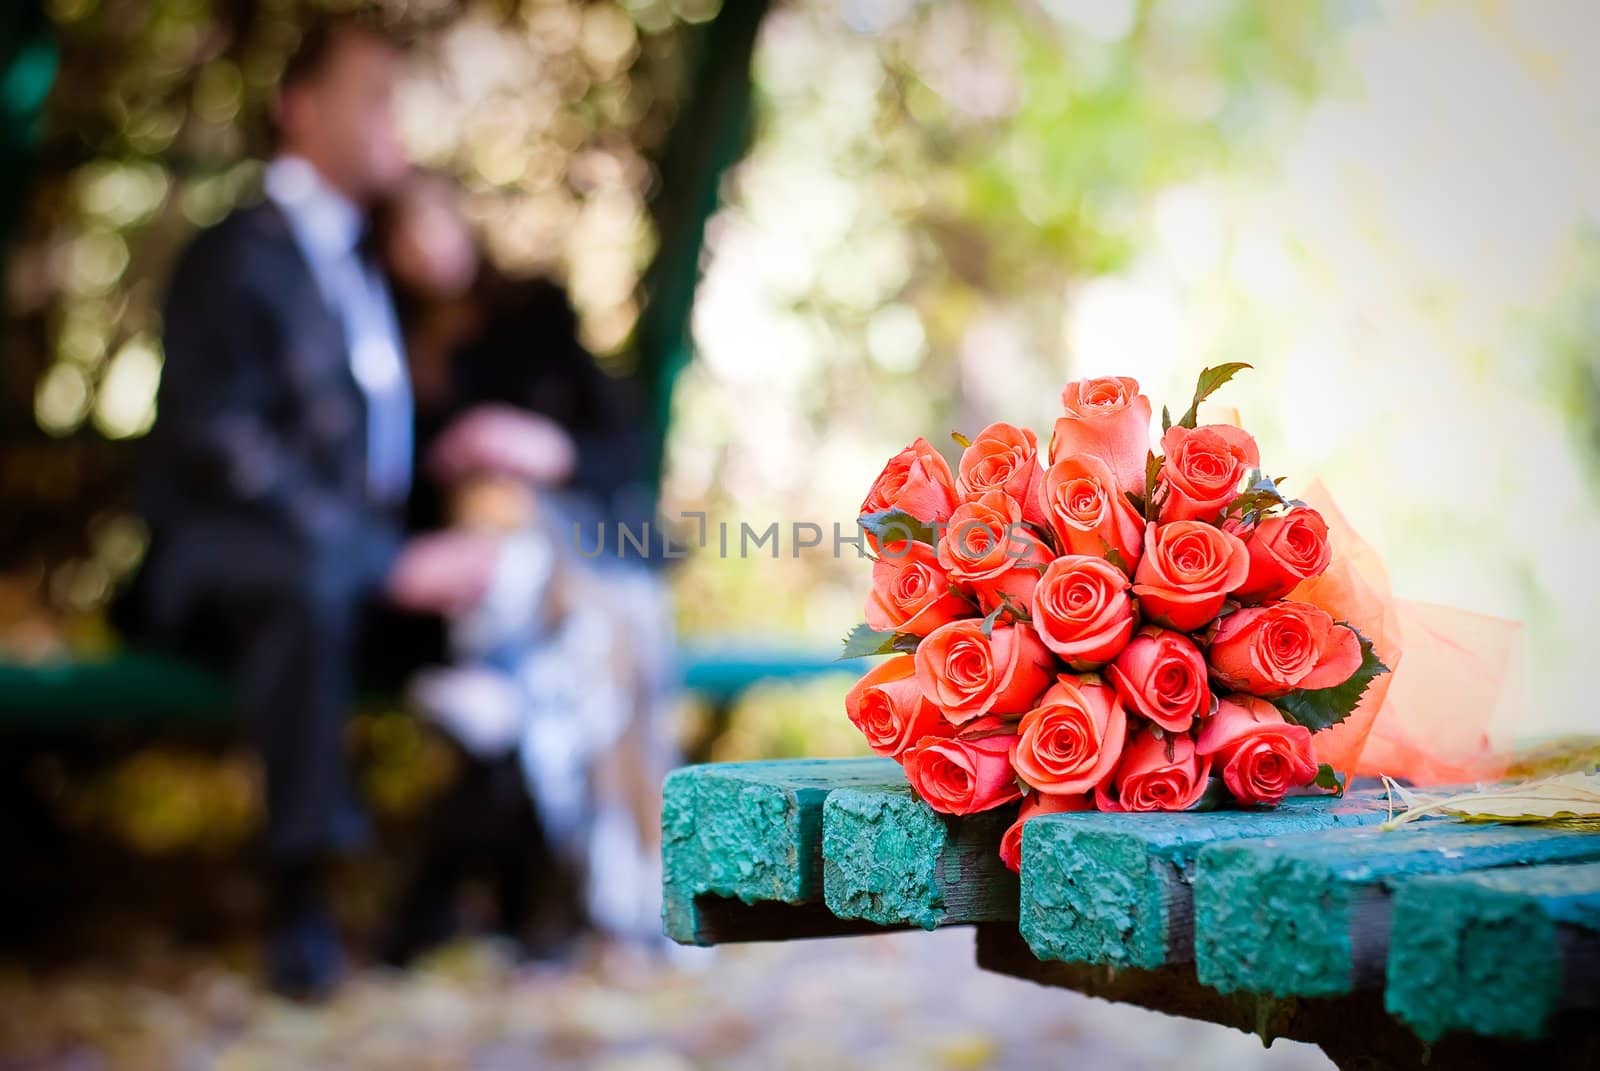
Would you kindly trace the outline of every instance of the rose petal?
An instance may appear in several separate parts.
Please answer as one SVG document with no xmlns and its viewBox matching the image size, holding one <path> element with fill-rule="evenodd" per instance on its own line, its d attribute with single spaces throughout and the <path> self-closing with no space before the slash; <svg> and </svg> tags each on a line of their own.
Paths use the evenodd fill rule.
<svg viewBox="0 0 1600 1071">
<path fill-rule="evenodd" d="M 1323 656 L 1317 665 L 1300 683 L 1301 688 L 1311 690 L 1338 686 L 1348 680 L 1360 667 L 1362 658 L 1359 641 L 1355 633 L 1346 626 L 1336 625 L 1327 633 L 1323 649 Z"/>
</svg>

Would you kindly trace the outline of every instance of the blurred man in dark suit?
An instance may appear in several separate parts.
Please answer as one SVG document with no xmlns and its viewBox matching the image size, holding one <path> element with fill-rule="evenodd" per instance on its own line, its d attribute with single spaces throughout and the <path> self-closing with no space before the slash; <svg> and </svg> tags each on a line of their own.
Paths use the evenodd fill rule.
<svg viewBox="0 0 1600 1071">
<path fill-rule="evenodd" d="M 338 942 L 316 884 L 323 861 L 360 844 L 365 831 L 342 749 L 342 729 L 359 651 L 374 644 L 377 609 L 450 614 L 481 598 L 495 565 L 497 547 L 483 535 L 451 531 L 407 541 L 400 514 L 412 479 L 412 399 L 400 333 L 387 284 L 367 251 L 367 207 L 407 172 L 390 104 L 402 57 L 393 42 L 364 23 L 346 19 L 311 28 L 284 71 L 274 109 L 278 154 L 266 167 L 264 201 L 234 213 L 194 242 L 175 269 L 165 316 L 165 364 L 156 422 L 141 469 L 141 495 L 152 529 L 152 554 L 144 584 L 151 623 L 168 635 L 220 644 L 238 675 L 244 716 L 264 759 L 276 914 L 270 961 L 274 984 L 286 992 L 317 996 L 332 987 L 340 962 Z"/>
</svg>

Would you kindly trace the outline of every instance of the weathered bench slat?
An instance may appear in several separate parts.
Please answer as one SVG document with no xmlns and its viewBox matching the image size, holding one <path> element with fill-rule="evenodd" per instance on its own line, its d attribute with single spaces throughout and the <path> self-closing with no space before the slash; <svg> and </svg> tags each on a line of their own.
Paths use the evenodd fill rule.
<svg viewBox="0 0 1600 1071">
<path fill-rule="evenodd" d="M 1344 797 L 1299 797 L 1287 799 L 1277 810 L 1139 814 L 1065 813 L 1039 816 L 1024 826 L 1019 926 L 1037 958 L 1153 969 L 1168 963 L 1185 963 L 1193 959 L 1192 893 L 1188 877 L 1200 848 L 1217 841 L 1288 834 L 1375 823 L 1385 816 L 1374 795 Z"/>
<path fill-rule="evenodd" d="M 1017 814 L 1015 805 L 965 818 L 940 814 L 918 799 L 904 784 L 884 790 L 840 789 L 830 795 L 823 808 L 824 902 L 839 918 L 860 919 L 883 925 L 910 925 L 930 929 L 944 925 L 1017 919 L 1018 878 L 1003 865 L 996 850 L 1002 835 Z"/>
<path fill-rule="evenodd" d="M 1600 863 L 1495 870 L 1469 874 L 1417 878 L 1399 883 L 1394 891 L 1385 1006 L 1429 1041 L 1458 1030 L 1490 1035 L 1531 1038 L 1545 1034 L 1553 1017 L 1565 1008 L 1594 1004 L 1600 996 Z"/>
<path fill-rule="evenodd" d="M 1389 888 L 1401 879 L 1428 874 L 1465 872 L 1505 866 L 1600 859 L 1600 837 L 1581 833 L 1514 827 L 1485 828 L 1443 823 L 1419 823 L 1392 832 L 1364 829 L 1216 844 L 1203 848 L 1198 855 L 1194 883 L 1195 955 L 1199 980 L 1223 991 L 1243 990 L 1287 996 L 1332 996 L 1382 983 L 1390 929 Z"/>
<path fill-rule="evenodd" d="M 861 935 L 884 932 L 885 927 L 865 921 L 837 918 L 819 901 L 794 904 L 777 901 L 746 902 L 713 894 L 701 894 L 693 898 L 690 906 L 693 929 L 685 938 L 668 933 L 678 943 L 708 946 L 728 944 Z"/>
<path fill-rule="evenodd" d="M 822 808 L 829 793 L 840 788 L 884 788 L 905 782 L 900 768 L 889 759 L 862 759 L 710 764 L 675 770 L 665 782 L 663 804 L 663 918 L 666 935 L 679 942 L 699 944 L 861 932 L 861 924 L 835 918 L 822 907 Z M 811 910 L 788 912 L 768 907 L 741 914 L 740 907 L 754 904 L 816 905 Z"/>
<path fill-rule="evenodd" d="M 1421 1040 L 1408 1026 L 1386 1013 L 1381 992 L 1365 990 L 1333 998 L 1279 999 L 1246 992 L 1222 993 L 1198 982 L 1193 963 L 1172 963 L 1153 969 L 1037 959 L 1014 928 L 1003 923 L 977 926 L 976 960 L 983 969 L 1116 1002 L 1129 1003 L 1163 1013 L 1204 1020 L 1255 1034 L 1265 1043 L 1279 1037 L 1316 1044 L 1341 1068 L 1384 1068 L 1390 1071 L 1462 1068 L 1555 1071 L 1587 1071 L 1594 1066 L 1594 1031 L 1576 1017 L 1563 1018 L 1537 1043 L 1454 1033 L 1432 1044 Z"/>
</svg>

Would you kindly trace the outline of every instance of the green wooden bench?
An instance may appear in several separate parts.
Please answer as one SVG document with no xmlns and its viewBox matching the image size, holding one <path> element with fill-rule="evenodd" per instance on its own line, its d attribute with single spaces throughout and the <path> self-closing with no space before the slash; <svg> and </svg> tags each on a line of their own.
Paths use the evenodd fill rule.
<svg viewBox="0 0 1600 1071">
<path fill-rule="evenodd" d="M 1073 813 L 1036 816 L 1023 831 L 1021 879 L 999 864 L 996 845 L 1015 808 L 967 818 L 941 816 L 913 797 L 898 766 L 884 758 L 701 765 L 677 770 L 666 781 L 663 821 L 664 927 L 669 938 L 690 944 L 806 938 L 957 925 L 975 926 L 977 964 L 989 970 L 1255 1032 L 1317 1043 L 1342 1067 L 1595 1067 L 1600 1058 L 1600 836 L 1580 832 L 1425 820 L 1382 832 L 1387 807 L 1376 792 L 1290 799 L 1278 810 L 1140 815 Z"/>
<path fill-rule="evenodd" d="M 227 681 L 194 663 L 166 655 L 131 648 L 96 657 L 58 659 L 32 663 L 0 660 L 0 731 L 70 732 L 101 729 L 211 730 L 233 726 L 233 696 Z M 735 703 L 754 685 L 774 681 L 800 681 L 831 673 L 860 674 L 859 664 L 838 662 L 833 652 L 712 640 L 682 647 L 678 662 L 683 687 L 710 707 L 710 718 L 701 745 L 691 745 L 691 758 L 702 758 L 710 743 L 728 726 Z"/>
</svg>

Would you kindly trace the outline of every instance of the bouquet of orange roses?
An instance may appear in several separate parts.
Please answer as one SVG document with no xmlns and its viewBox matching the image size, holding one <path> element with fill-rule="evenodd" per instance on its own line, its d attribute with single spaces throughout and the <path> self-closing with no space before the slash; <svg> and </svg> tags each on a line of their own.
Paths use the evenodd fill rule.
<svg viewBox="0 0 1600 1071">
<path fill-rule="evenodd" d="M 998 422 L 966 441 L 956 471 L 922 438 L 891 459 L 863 501 L 859 523 L 875 557 L 865 619 L 846 639 L 844 656 L 887 655 L 847 695 L 847 713 L 874 751 L 899 760 L 914 791 L 937 811 L 964 816 L 1022 800 L 1000 854 L 1016 869 L 1022 821 L 1038 813 L 1096 808 L 1111 811 L 1182 810 L 1227 802 L 1271 806 L 1299 786 L 1341 787 L 1339 775 L 1314 761 L 1311 734 L 1346 719 L 1384 666 L 1365 637 L 1318 606 L 1292 598 L 1295 587 L 1324 573 L 1332 558 L 1327 524 L 1317 510 L 1281 493 L 1282 480 L 1264 476 L 1255 439 L 1238 426 L 1196 424 L 1199 404 L 1247 365 L 1234 363 L 1202 371 L 1191 406 L 1175 422 L 1164 407 L 1159 455 L 1150 449 L 1152 405 L 1133 379 L 1118 377 L 1069 382 L 1045 457 L 1033 431 Z"/>
</svg>

